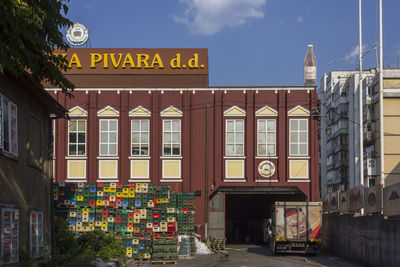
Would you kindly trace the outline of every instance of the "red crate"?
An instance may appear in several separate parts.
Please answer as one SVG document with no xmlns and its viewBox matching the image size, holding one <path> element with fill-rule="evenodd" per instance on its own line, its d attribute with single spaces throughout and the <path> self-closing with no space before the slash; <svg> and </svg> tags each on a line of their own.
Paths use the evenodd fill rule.
<svg viewBox="0 0 400 267">
<path fill-rule="evenodd" d="M 120 223 L 122 221 L 121 217 L 115 217 L 114 222 L 116 222 Z"/>
<path fill-rule="evenodd" d="M 92 206 L 96 206 L 96 201 L 89 201 L 89 205 Z"/>
<path fill-rule="evenodd" d="M 154 218 L 159 218 L 160 217 L 160 213 L 153 213 L 152 216 Z"/>
<path fill-rule="evenodd" d="M 117 188 L 123 188 L 123 184 L 121 183 L 117 183 Z"/>
<path fill-rule="evenodd" d="M 109 201 L 109 206 L 115 206 L 115 201 Z"/>
<path fill-rule="evenodd" d="M 104 187 L 104 183 L 102 182 L 98 182 L 97 185 L 97 187 Z"/>
</svg>

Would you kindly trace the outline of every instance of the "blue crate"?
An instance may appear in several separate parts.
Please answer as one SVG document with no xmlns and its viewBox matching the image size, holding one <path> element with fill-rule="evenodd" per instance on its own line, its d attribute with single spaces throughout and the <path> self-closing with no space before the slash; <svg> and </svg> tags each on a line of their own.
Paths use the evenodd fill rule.
<svg viewBox="0 0 400 267">
<path fill-rule="evenodd" d="M 70 203 L 70 205 L 76 205 L 77 203 L 77 201 L 75 200 L 71 200 Z"/>
<path fill-rule="evenodd" d="M 89 217 L 88 220 L 90 222 L 95 222 L 95 217 Z"/>
<path fill-rule="evenodd" d="M 78 222 L 82 222 L 82 217 L 76 217 L 76 221 Z"/>
<path fill-rule="evenodd" d="M 127 201 L 123 201 L 122 204 L 123 207 L 125 207 L 129 206 L 129 203 Z"/>
<path fill-rule="evenodd" d="M 138 247 L 138 249 L 145 249 L 145 244 L 139 244 Z"/>
<path fill-rule="evenodd" d="M 69 225 L 71 226 L 75 226 L 76 225 L 76 221 L 69 221 Z"/>
<path fill-rule="evenodd" d="M 135 201 L 135 207 L 141 207 L 141 201 Z"/>
<path fill-rule="evenodd" d="M 93 193 L 97 191 L 96 187 L 90 187 L 89 192 Z"/>
<path fill-rule="evenodd" d="M 133 247 L 133 244 L 132 243 L 128 243 L 127 242 L 126 247 Z"/>
</svg>

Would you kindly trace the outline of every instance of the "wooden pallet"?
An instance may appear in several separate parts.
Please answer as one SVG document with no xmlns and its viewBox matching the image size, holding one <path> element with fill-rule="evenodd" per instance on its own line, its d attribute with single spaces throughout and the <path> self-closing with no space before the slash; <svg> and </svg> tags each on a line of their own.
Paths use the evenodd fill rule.
<svg viewBox="0 0 400 267">
<path fill-rule="evenodd" d="M 151 263 L 154 264 L 177 264 L 177 261 L 169 260 L 164 260 L 166 261 L 162 260 L 158 260 L 156 261 L 152 260 Z"/>
</svg>

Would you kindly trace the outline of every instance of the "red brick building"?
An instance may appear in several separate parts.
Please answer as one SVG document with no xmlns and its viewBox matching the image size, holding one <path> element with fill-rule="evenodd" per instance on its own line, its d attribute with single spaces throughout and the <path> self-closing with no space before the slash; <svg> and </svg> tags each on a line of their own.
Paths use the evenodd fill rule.
<svg viewBox="0 0 400 267">
<path fill-rule="evenodd" d="M 314 87 L 294 86 L 226 87 L 208 87 L 208 58 L 207 49 L 70 49 L 67 56 L 71 65 L 66 75 L 75 85 L 74 98 L 67 98 L 58 88 L 46 87 L 56 100 L 68 109 L 71 120 L 57 120 L 55 127 L 55 158 L 54 179 L 58 181 L 111 182 L 116 181 L 124 183 L 141 182 L 168 185 L 174 190 L 196 192 L 196 223 L 200 233 L 216 236 L 227 236 L 228 240 L 239 241 L 249 236 L 251 240 L 258 241 L 262 236 L 262 221 L 269 216 L 269 208 L 275 200 L 319 200 L 317 121 L 312 115 L 317 106 L 317 96 Z"/>
</svg>

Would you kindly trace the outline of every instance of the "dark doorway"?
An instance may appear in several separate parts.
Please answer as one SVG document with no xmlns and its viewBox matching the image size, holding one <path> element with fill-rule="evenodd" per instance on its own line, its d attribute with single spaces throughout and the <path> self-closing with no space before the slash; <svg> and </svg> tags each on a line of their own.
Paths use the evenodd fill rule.
<svg viewBox="0 0 400 267">
<path fill-rule="evenodd" d="M 302 194 L 289 194 L 291 195 L 283 194 L 232 194 L 226 193 L 226 210 L 225 217 L 227 243 L 262 243 L 264 240 L 264 227 L 266 219 L 270 218 L 271 211 L 271 207 L 275 201 L 305 201 L 306 197 Z"/>
</svg>

